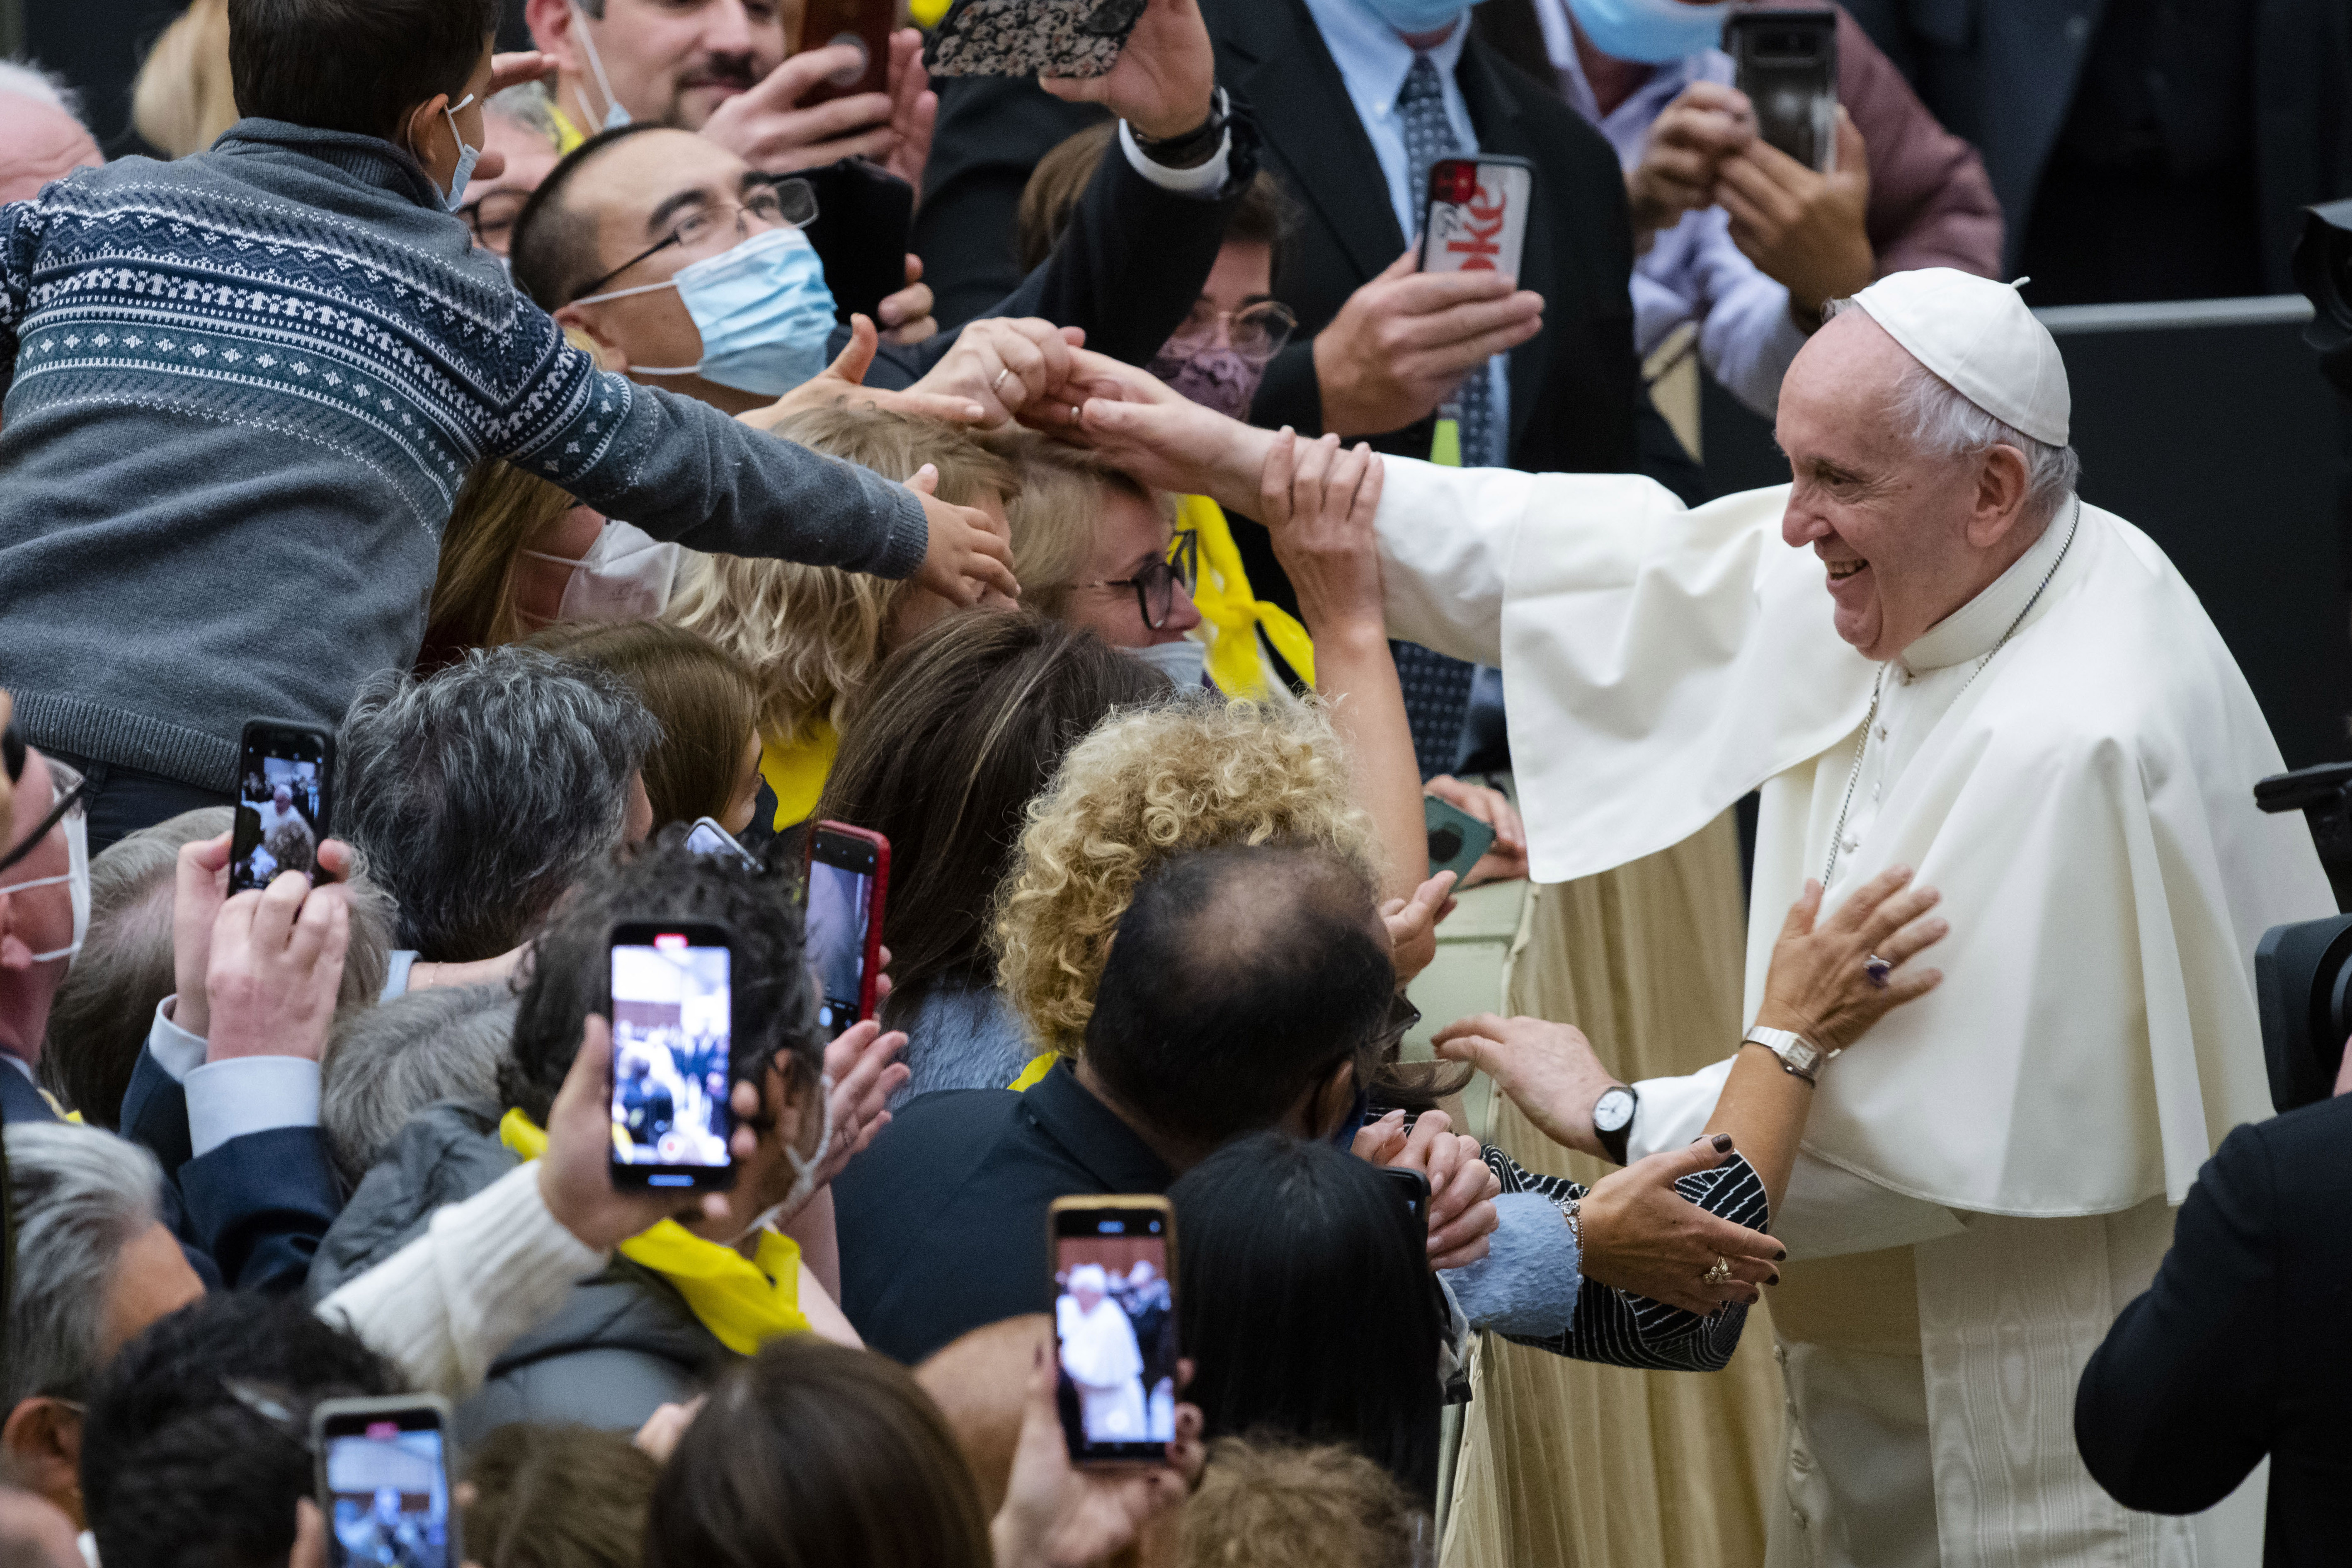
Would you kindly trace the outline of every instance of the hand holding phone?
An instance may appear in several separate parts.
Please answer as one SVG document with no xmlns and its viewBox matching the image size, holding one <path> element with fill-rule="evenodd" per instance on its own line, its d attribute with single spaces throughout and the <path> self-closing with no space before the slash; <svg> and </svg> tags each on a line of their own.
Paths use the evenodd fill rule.
<svg viewBox="0 0 2352 1568">
<path fill-rule="evenodd" d="M 1838 62 L 1835 11 L 1825 9 L 1806 11 L 1760 11 L 1731 16 L 1725 26 L 1725 48 L 1734 58 L 1736 86 L 1752 103 L 1760 138 L 1805 166 L 1825 174 L 1834 166 Z"/>
<path fill-rule="evenodd" d="M 326 1518 L 330 1562 L 357 1564 L 397 1563 L 405 1568 L 455 1568 L 464 1561 L 457 1510 L 453 1506 L 452 1408 L 446 1400 L 425 1393 L 371 1398 L 324 1399 L 313 1410 L 310 1433 L 319 1503 Z"/>
<path fill-rule="evenodd" d="M 1111 71 L 1146 7 L 1146 0 L 959 0 L 927 41 L 923 62 L 934 76 L 996 75 L 1016 77 L 1094 78 Z"/>
<path fill-rule="evenodd" d="M 1534 165 L 1527 159 L 1498 155 L 1440 158 L 1431 167 L 1421 239 L 1421 268 L 1423 272 L 1488 271 L 1517 277 L 1520 269 L 1535 177 Z"/>
<path fill-rule="evenodd" d="M 1061 1197 L 1049 1205 L 1049 1261 L 1055 1301 L 1057 1403 L 1070 1460 L 1079 1465 L 1158 1461 L 1177 1434 L 1176 1398 L 1179 1361 L 1174 1296 L 1174 1218 L 1170 1200 L 1158 1194 Z"/>
<path fill-rule="evenodd" d="M 1490 848 L 1497 836 L 1495 827 L 1434 795 L 1424 795 L 1424 814 L 1430 876 L 1447 870 L 1455 872 L 1457 883 L 1466 879 L 1470 871 Z"/>
</svg>

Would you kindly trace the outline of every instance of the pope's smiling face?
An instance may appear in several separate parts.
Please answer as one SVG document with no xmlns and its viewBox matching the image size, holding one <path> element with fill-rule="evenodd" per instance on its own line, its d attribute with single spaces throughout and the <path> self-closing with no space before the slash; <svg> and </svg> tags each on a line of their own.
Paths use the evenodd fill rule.
<svg viewBox="0 0 2352 1568">
<path fill-rule="evenodd" d="M 1981 454 L 1955 458 L 1919 455 L 1895 409 L 1897 390 L 1916 363 L 1884 329 L 1859 310 L 1849 310 L 1826 323 L 1796 355 L 1779 398 L 1776 437 L 1791 465 L 1792 486 L 1783 520 L 1783 540 L 1793 548 L 1811 547 L 1823 563 L 1838 635 L 1874 661 L 1890 659 L 1996 578 L 2022 546 L 1983 548 L 1969 538 L 1979 511 Z"/>
</svg>

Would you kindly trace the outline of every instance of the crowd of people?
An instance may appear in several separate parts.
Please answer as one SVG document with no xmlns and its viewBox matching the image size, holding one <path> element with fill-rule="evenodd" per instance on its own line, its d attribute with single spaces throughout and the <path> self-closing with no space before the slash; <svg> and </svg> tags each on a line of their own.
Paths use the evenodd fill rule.
<svg viewBox="0 0 2352 1568">
<path fill-rule="evenodd" d="M 2079 106 L 2027 168 L 1990 109 L 1912 57 L 1965 49 L 1923 11 L 1838 17 L 1833 147 L 1815 168 L 1770 144 L 1717 42 L 1729 5 L 1668 0 L 1148 0 L 1106 75 L 931 79 L 905 26 L 861 93 L 862 47 L 812 39 L 775 0 L 527 0 L 532 51 L 499 53 L 499 0 L 195 0 L 148 53 L 133 101 L 151 156 L 104 159 L 66 83 L 0 66 L 0 1108 L 5 1121 L 0 1559 L 137 1568 L 388 1563 L 1415 1568 L 1437 1563 L 1462 1407 L 1501 1349 L 1626 1369 L 1719 1373 L 1769 1298 L 1788 1429 L 1757 1524 L 1791 1564 L 2253 1563 L 2267 1454 L 2270 1562 L 2322 1562 L 2342 1532 L 2345 1439 L 2287 1372 L 2233 1387 L 2204 1362 L 2296 1257 L 2241 1248 L 2233 1294 L 2197 1272 L 2244 1196 L 2264 1107 L 2251 960 L 2263 929 L 2333 908 L 2308 833 L 2247 797 L 2279 755 L 2228 650 L 2159 550 L 2080 495 L 2063 362 L 2002 268 L 2046 256 L 2067 299 L 2146 268 L 2030 195 L 2119 171 L 2218 221 L 2281 138 L 2222 82 L 2277 40 L 2216 60 L 2118 0 L 2085 89 L 2132 149 Z M 1570 1017 L 1423 1018 L 1411 997 L 1466 890 L 1604 877 L 1685 844 L 1753 795 L 1743 1037 L 1690 1041 L 1705 1071 L 1623 1081 Z M 1778 429 L 1792 485 L 1716 500 L 1647 390 L 1672 342 Z M 1422 271 L 1415 239 L 1439 159 L 1515 158 L 1535 179 L 1517 270 Z M 328 1401 L 406 1397 L 447 1413 L 446 1447 L 383 1431 L 341 1480 L 312 1418 Z M 1173 1215 L 1166 1244 L 1055 1243 L 1056 1200 L 1129 1197 Z M 2290 181 L 2191 248 L 2213 279 L 2257 276 Z M 880 837 L 875 874 L 806 872 L 820 823 Z M 1492 829 L 1469 871 L 1431 869 L 1439 805 Z M 2172 61 L 2230 112 L 2197 121 L 2126 68 Z M 252 759 L 253 721 L 331 737 L 328 762 Z M 2313 132 L 2295 179 L 2341 195 L 2352 156 Z M 662 926 L 725 933 L 724 950 L 625 944 Z M 1444 1560 L 1552 1562 L 1459 1532 Z M 1465 1096 L 1483 1076 L 1525 1131 L 1506 1137 Z M 1674 933 L 1609 931 L 1671 976 Z M 2342 26 L 2311 17 L 2315 55 L 2352 62 Z"/>
</svg>

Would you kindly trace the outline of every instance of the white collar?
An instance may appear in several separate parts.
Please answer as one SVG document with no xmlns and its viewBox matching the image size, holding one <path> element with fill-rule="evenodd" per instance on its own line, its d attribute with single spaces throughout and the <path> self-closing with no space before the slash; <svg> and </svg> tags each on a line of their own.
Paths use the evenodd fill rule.
<svg viewBox="0 0 2352 1568">
<path fill-rule="evenodd" d="M 1427 53 L 1442 79 L 1450 78 L 1457 67 L 1470 30 L 1469 10 L 1466 6 L 1445 40 L 1418 52 L 1360 0 L 1305 0 L 1327 49 L 1351 91 L 1374 115 L 1383 118 L 1391 113 L 1417 53 Z"/>
<path fill-rule="evenodd" d="M 1943 668 L 1989 655 L 2028 607 L 2053 569 L 2073 531 L 2079 502 L 2071 495 L 2061 501 L 2034 543 L 1991 584 L 1914 641 L 1894 662 L 1914 675 Z"/>
</svg>

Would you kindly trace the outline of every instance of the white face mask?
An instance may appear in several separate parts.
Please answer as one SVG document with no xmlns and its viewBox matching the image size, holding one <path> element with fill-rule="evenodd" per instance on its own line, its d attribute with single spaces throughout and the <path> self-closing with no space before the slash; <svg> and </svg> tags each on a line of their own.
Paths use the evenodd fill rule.
<svg viewBox="0 0 2352 1568">
<path fill-rule="evenodd" d="M 814 1156 L 804 1158 L 796 1149 L 787 1146 L 783 1152 L 795 1172 L 795 1182 L 783 1198 L 761 1212 L 731 1240 L 730 1245 L 738 1243 L 768 1226 L 778 1216 L 794 1213 L 814 1197 L 817 1185 L 816 1177 L 833 1142 L 834 1118 L 831 1097 L 835 1086 L 829 1073 L 819 1073 L 819 1097 L 821 1108 L 820 1134 Z"/>
<path fill-rule="evenodd" d="M 584 12 L 575 4 L 572 7 L 573 34 L 581 39 L 599 90 L 607 106 L 602 123 L 602 129 L 613 129 L 631 123 L 633 117 L 614 98 Z"/>
<path fill-rule="evenodd" d="M 1203 644 L 1188 637 L 1173 642 L 1128 648 L 1123 651 L 1167 675 L 1181 692 L 1199 690 L 1204 685 L 1206 647 Z"/>
<path fill-rule="evenodd" d="M 624 621 L 656 618 L 669 603 L 682 548 L 675 542 L 657 541 L 625 521 L 609 520 L 584 558 L 565 558 L 527 549 L 522 554 L 572 568 L 562 596 L 557 618 L 563 621 Z"/>
<path fill-rule="evenodd" d="M 62 874 L 0 886 L 0 893 L 14 894 L 62 882 L 69 885 L 72 913 L 72 940 L 67 947 L 33 954 L 32 962 L 71 961 L 83 947 L 89 921 L 91 895 L 86 816 L 71 813 L 63 823 L 68 847 L 68 871 Z"/>
<path fill-rule="evenodd" d="M 469 93 L 457 104 L 445 108 L 445 113 L 458 151 L 458 158 L 449 186 L 440 194 L 445 209 L 455 213 L 463 204 L 465 192 L 470 182 L 482 149 L 466 144 L 455 119 L 455 113 L 474 102 L 474 95 Z"/>
</svg>

